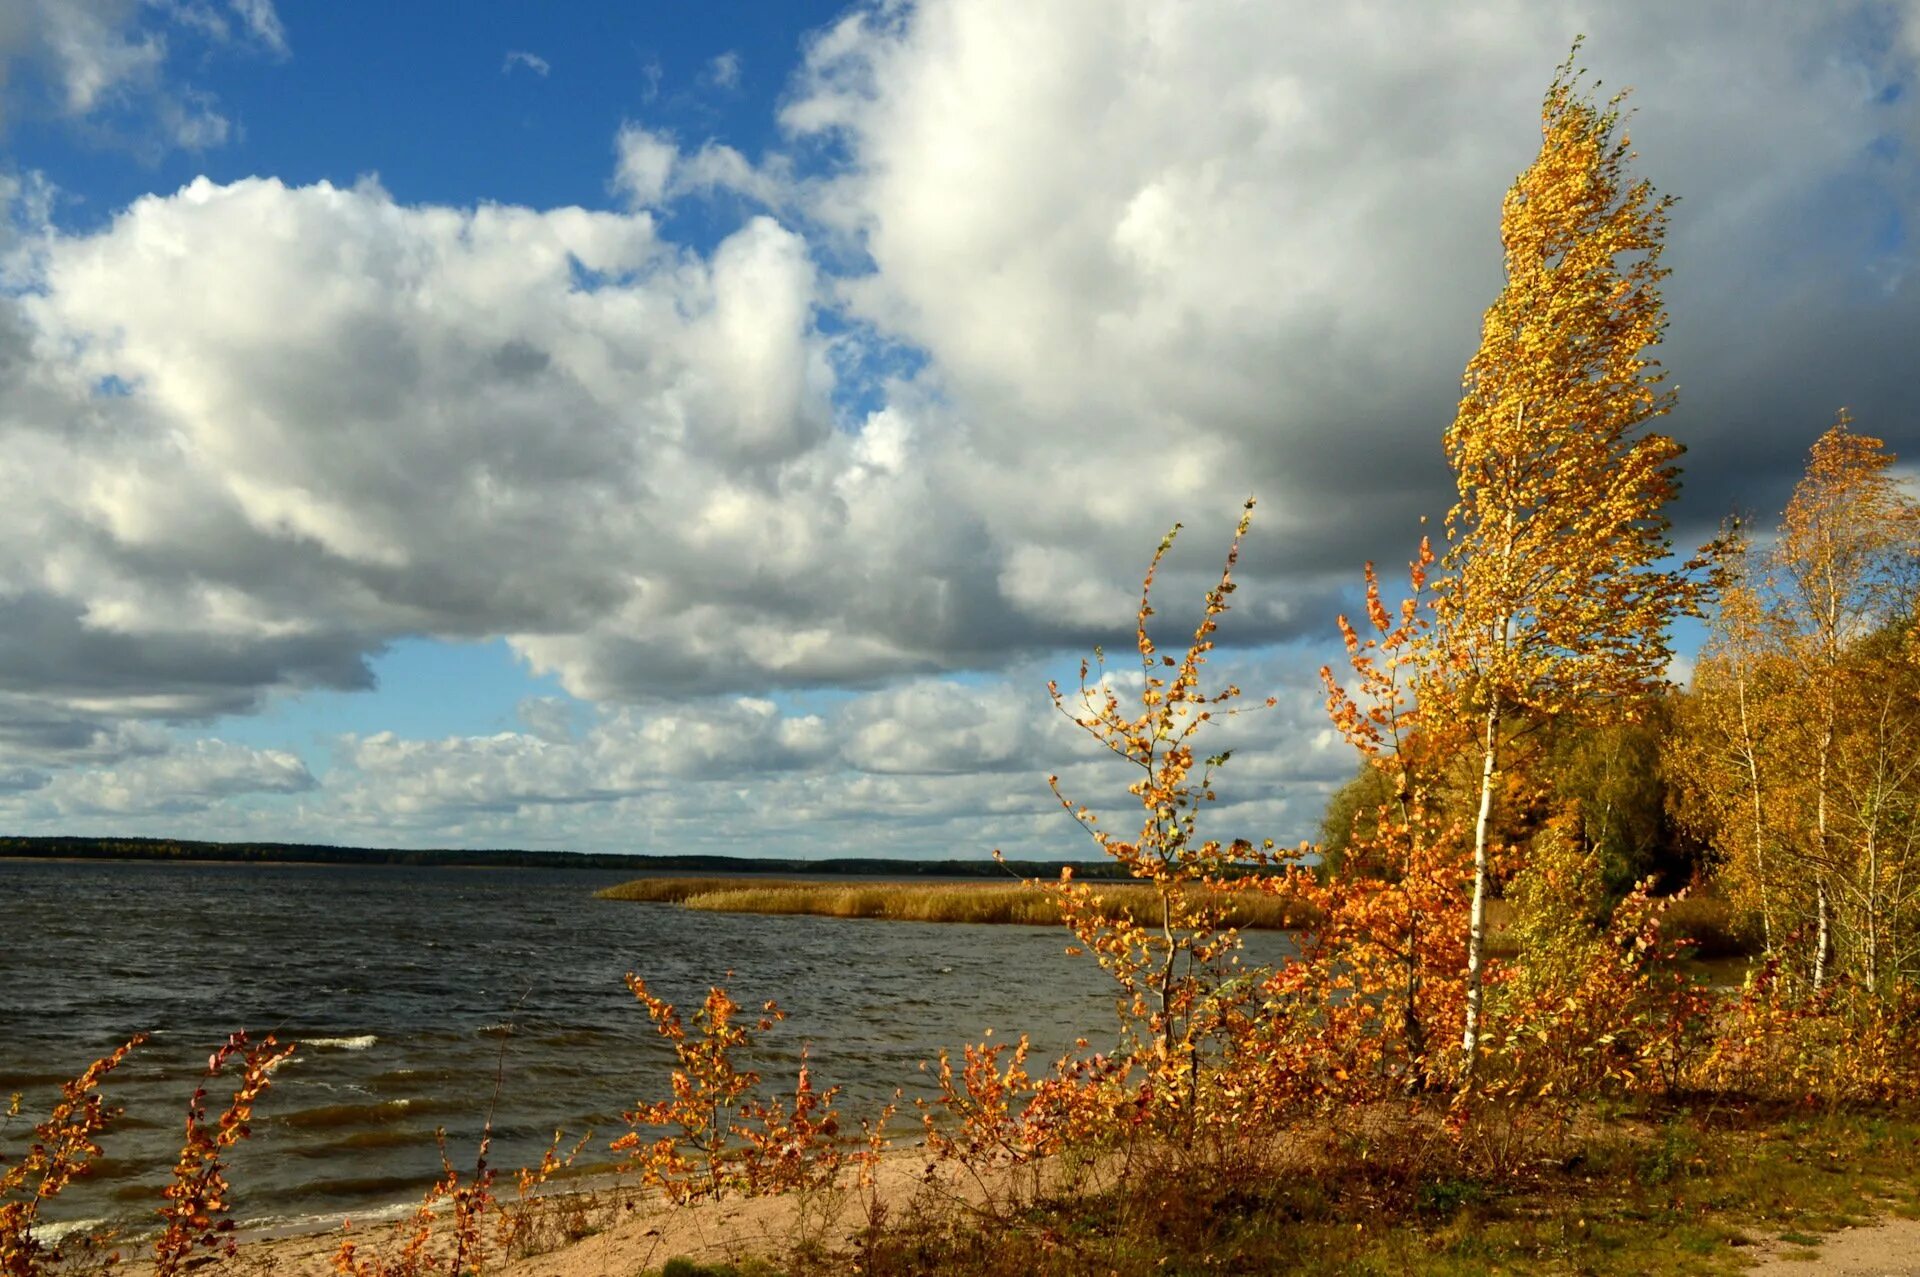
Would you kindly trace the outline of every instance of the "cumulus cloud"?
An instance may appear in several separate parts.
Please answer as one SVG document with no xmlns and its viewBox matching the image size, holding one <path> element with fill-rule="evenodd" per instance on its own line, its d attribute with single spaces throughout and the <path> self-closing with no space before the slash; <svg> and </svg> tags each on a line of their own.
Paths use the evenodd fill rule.
<svg viewBox="0 0 1920 1277">
<path fill-rule="evenodd" d="M 1168 521 L 1231 481 L 1277 501 L 1293 578 L 1312 565 L 1350 570 L 1372 524 L 1447 504 L 1436 439 L 1497 279 L 1496 221 L 1501 191 L 1534 152 L 1537 93 L 1576 30 L 1591 34 L 1583 57 L 1614 84 L 1639 84 L 1631 130 L 1656 184 L 1685 198 L 1674 216 L 1671 364 L 1683 398 L 1673 426 L 1696 446 L 1690 510 L 1709 524 L 1732 497 L 1769 504 L 1836 402 L 1871 403 L 1879 421 L 1910 416 L 1894 347 L 1919 318 L 1912 286 L 1878 287 L 1911 252 L 1886 225 L 1909 223 L 1916 202 L 1912 53 L 1875 41 L 1873 14 L 1794 5 L 1586 6 L 1572 3 L 1365 7 L 962 2 L 860 10 L 817 38 L 783 120 L 799 136 L 833 141 L 850 161 L 816 196 L 816 214 L 860 237 L 874 269 L 843 286 L 853 310 L 924 348 L 949 404 L 966 415 L 968 454 L 956 478 L 996 525 L 1094 553 L 1143 510 Z"/>
<path fill-rule="evenodd" d="M 658 205 L 665 196 L 678 154 L 677 145 L 666 135 L 630 123 L 622 127 L 616 139 L 615 188 L 636 206 Z"/>
<path fill-rule="evenodd" d="M 194 813 L 226 799 L 255 794 L 294 794 L 315 788 L 316 781 L 301 759 L 286 751 L 258 749 L 209 739 L 109 766 L 63 771 L 28 791 L 25 815 L 50 814 L 62 818 Z"/>
<path fill-rule="evenodd" d="M 142 199 L 86 234 L 61 231 L 19 190 L 0 323 L 0 757 L 49 802 L 63 757 L 139 776 L 138 730 L 257 708 L 273 692 L 368 686 L 369 657 L 404 636 L 506 637 L 528 665 L 602 711 L 525 705 L 522 731 L 445 741 L 355 737 L 310 803 L 365 830 L 407 820 L 463 839 L 619 843 L 636 824 L 681 847 L 774 831 L 803 841 L 991 838 L 1040 847 L 1057 812 L 1013 779 L 1057 769 L 1066 738 L 1031 686 L 1012 692 L 992 674 L 1046 652 L 1124 641 L 1145 553 L 1176 518 L 1189 522 L 1163 586 L 1196 598 L 1242 494 L 1263 498 L 1227 638 L 1245 646 L 1321 635 L 1364 558 L 1398 561 L 1451 498 L 1438 442 L 1498 275 L 1499 196 L 1535 150 L 1537 94 L 1576 30 L 1609 86 L 1634 82 L 1636 169 L 1675 195 L 1667 359 L 1682 396 L 1670 426 L 1691 448 L 1685 534 L 1706 531 L 1730 505 L 1775 508 L 1835 405 L 1912 452 L 1907 344 L 1920 325 L 1910 234 L 1920 197 L 1920 113 L 1910 19 L 1872 6 L 1539 4 L 1339 6 L 950 0 L 864 7 L 814 37 L 782 107 L 783 148 L 761 156 L 631 123 L 617 133 L 611 183 L 624 211 L 405 205 L 378 187 L 204 182 Z M 215 16 L 262 47 L 285 43 L 269 5 L 177 6 L 164 29 L 102 2 L 70 6 L 67 46 L 0 28 L 0 55 L 47 60 L 76 114 L 166 78 L 165 36 Z M 1235 816 L 1283 836 L 1350 763 L 1303 691 L 1234 765 L 1271 789 Z M 661 234 L 677 201 L 715 190 L 747 207 L 699 252 Z M 779 693 L 826 686 L 860 694 L 819 715 L 782 713 Z"/>
<path fill-rule="evenodd" d="M 754 698 L 708 698 L 670 707 L 587 710 L 548 699 L 522 707 L 526 730 L 424 740 L 383 733 L 343 737 L 318 788 L 280 816 L 279 838 L 310 828 L 319 836 L 385 844 L 431 841 L 486 845 L 563 845 L 661 852 L 733 851 L 783 855 L 886 854 L 982 854 L 997 847 L 1015 856 L 1080 856 L 1090 848 L 1044 783 L 1058 773 L 1065 793 L 1105 810 L 1115 828 L 1126 828 L 1138 803 L 1123 789 L 1130 775 L 1047 703 L 1038 671 L 1026 668 L 1007 686 L 982 686 L 978 680 L 918 679 L 811 711 Z M 1272 661 L 1235 671 L 1279 693 L 1280 705 L 1216 724 L 1211 745 L 1238 750 L 1210 819 L 1224 836 L 1295 838 L 1310 832 L 1328 788 L 1350 774 L 1351 753 L 1324 724 L 1317 688 Z"/>
</svg>

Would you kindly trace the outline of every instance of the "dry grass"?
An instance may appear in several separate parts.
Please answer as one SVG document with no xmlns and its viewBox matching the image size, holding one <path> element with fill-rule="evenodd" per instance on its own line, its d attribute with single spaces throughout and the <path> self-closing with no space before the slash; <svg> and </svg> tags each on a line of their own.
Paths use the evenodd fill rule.
<svg viewBox="0 0 1920 1277">
<path fill-rule="evenodd" d="M 736 877 L 648 877 L 634 880 L 606 888 L 596 893 L 598 898 L 623 901 L 679 903 L 693 896 L 737 888 L 750 882 L 756 887 L 779 888 L 803 887 L 809 884 L 796 880 L 749 880 Z"/>
<path fill-rule="evenodd" d="M 605 899 L 676 902 L 694 910 L 770 914 L 801 914 L 845 918 L 871 918 L 901 921 L 1059 926 L 1060 913 L 1045 888 L 1034 884 L 869 882 L 839 883 L 656 878 L 643 879 L 609 888 L 599 893 Z M 1250 890 L 1216 895 L 1234 925 L 1249 929 L 1296 929 L 1309 919 L 1296 901 Z M 1107 909 L 1148 923 L 1158 914 L 1154 895 L 1142 885 L 1100 887 L 1099 894 Z"/>
<path fill-rule="evenodd" d="M 809 915 L 906 921 L 1058 926 L 1059 912 L 1043 889 L 1026 883 L 829 882 L 735 877 L 652 877 L 622 883 L 596 893 L 603 899 L 680 904 L 700 911 Z M 1705 960 L 1751 954 L 1754 940 L 1739 929 L 1725 901 L 1712 897 L 1695 897 L 1673 903 L 1664 923 L 1668 934 L 1694 943 L 1694 958 Z M 1228 904 L 1232 924 L 1247 929 L 1295 930 L 1315 920 L 1298 902 L 1249 890 L 1218 897 Z M 1121 883 L 1099 889 L 1109 907 L 1146 922 L 1152 921 L 1151 896 L 1144 886 Z M 1502 899 L 1489 902 L 1490 948 L 1497 954 L 1510 957 L 1517 951 L 1510 936 L 1511 908 Z"/>
</svg>

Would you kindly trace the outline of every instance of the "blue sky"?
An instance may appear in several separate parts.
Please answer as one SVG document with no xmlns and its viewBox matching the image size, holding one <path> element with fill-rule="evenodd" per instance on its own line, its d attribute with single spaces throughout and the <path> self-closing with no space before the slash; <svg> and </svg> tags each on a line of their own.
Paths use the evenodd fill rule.
<svg viewBox="0 0 1920 1277">
<path fill-rule="evenodd" d="M 287 51 L 237 36 L 221 42 L 169 18 L 164 6 L 132 6 L 130 37 L 167 40 L 169 74 L 212 99 L 233 130 L 224 145 L 128 155 L 149 137 L 139 102 L 103 111 L 100 126 L 49 110 L 45 68 L 29 64 L 13 96 L 8 145 L 17 168 L 47 172 L 76 202 L 65 221 L 76 227 L 95 224 L 144 193 L 170 191 L 203 174 L 219 182 L 265 174 L 302 184 L 324 179 L 343 185 L 372 173 L 405 202 L 609 205 L 608 167 L 614 135 L 623 121 L 643 121 L 690 138 L 725 137 L 751 155 L 774 142 L 774 110 L 806 34 L 838 15 L 838 4 L 758 0 L 709 5 L 670 4 L 551 6 L 478 0 L 453 12 L 435 7 L 351 3 L 278 6 Z M 96 128 L 121 133 L 121 145 L 99 143 Z"/>
<path fill-rule="evenodd" d="M 1325 726 L 1316 677 L 1366 559 L 1400 563 L 1450 497 L 1439 441 L 1498 274 L 1499 195 L 1533 153 L 1537 96 L 1576 32 L 1595 77 L 1634 88 L 1636 169 L 1675 195 L 1666 361 L 1681 394 L 1670 428 L 1691 450 L 1676 537 L 1695 543 L 1736 508 L 1770 519 L 1836 407 L 1915 456 L 1911 347 L 1920 319 L 1909 230 L 1920 195 L 1915 4 L 1387 3 L 1367 7 L 1120 0 L 402 6 L 227 0 L 22 0 L 0 24 L 0 829 L 444 845 L 803 854 L 1079 854 L 1042 778 L 1109 800 L 1120 781 L 1049 707 L 1043 688 L 1097 642 L 1123 650 L 1143 559 L 1168 524 L 1185 521 L 1163 613 L 1198 595 L 1242 496 L 1261 498 L 1222 671 L 1280 705 L 1240 724 L 1220 818 L 1229 833 L 1302 838 L 1353 761 Z"/>
</svg>

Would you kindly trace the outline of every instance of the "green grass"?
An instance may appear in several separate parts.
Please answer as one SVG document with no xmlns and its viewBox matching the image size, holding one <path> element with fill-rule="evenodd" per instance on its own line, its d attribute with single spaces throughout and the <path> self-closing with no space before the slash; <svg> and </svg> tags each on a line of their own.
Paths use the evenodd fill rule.
<svg viewBox="0 0 1920 1277">
<path fill-rule="evenodd" d="M 605 889 L 598 895 L 608 899 L 680 903 L 687 908 L 701 911 L 809 915 L 925 922 L 1030 925 L 1060 925 L 1060 913 L 1045 889 L 1035 885 L 1007 883 L 813 882 L 699 878 L 649 878 Z M 1251 929 L 1294 929 L 1306 920 L 1299 907 L 1284 898 L 1251 891 L 1218 894 L 1233 925 Z M 1157 905 L 1149 887 L 1132 885 L 1102 886 L 1097 893 L 1110 910 L 1148 922 L 1157 916 Z"/>
</svg>

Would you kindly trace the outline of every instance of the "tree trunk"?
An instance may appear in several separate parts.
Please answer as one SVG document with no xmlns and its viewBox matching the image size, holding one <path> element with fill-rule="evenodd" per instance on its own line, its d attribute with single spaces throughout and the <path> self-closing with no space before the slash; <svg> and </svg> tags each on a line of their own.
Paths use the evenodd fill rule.
<svg viewBox="0 0 1920 1277">
<path fill-rule="evenodd" d="M 1827 792 L 1829 781 L 1830 759 L 1836 731 L 1835 722 L 1837 715 L 1830 688 L 1817 760 L 1816 819 L 1817 885 L 1817 929 L 1812 981 L 1816 993 L 1823 988 L 1827 972 L 1831 932 L 1831 906 L 1827 880 L 1833 861 L 1830 851 Z"/>
<path fill-rule="evenodd" d="M 1816 903 L 1817 919 L 1814 960 L 1812 978 L 1813 989 L 1817 992 L 1824 986 L 1830 945 L 1830 924 L 1831 906 L 1826 878 L 1823 873 L 1818 882 Z"/>
<path fill-rule="evenodd" d="M 1755 745 L 1748 713 L 1746 689 L 1746 672 L 1742 664 L 1737 682 L 1742 754 L 1749 775 L 1756 879 L 1759 893 L 1763 934 L 1763 957 L 1771 958 L 1773 951 L 1773 929 L 1764 849 L 1765 829 L 1763 800 Z"/>
<path fill-rule="evenodd" d="M 1409 1065 L 1408 1090 L 1427 1090 L 1428 1076 L 1425 1059 L 1426 1052 L 1425 1033 L 1418 1011 L 1419 977 L 1418 944 L 1419 918 L 1410 912 L 1409 925 L 1406 937 L 1406 984 L 1403 1029 Z"/>
<path fill-rule="evenodd" d="M 1495 779 L 1498 773 L 1498 744 L 1499 703 L 1497 697 L 1489 701 L 1485 725 L 1480 800 L 1475 832 L 1474 875 L 1468 950 L 1468 976 L 1463 1043 L 1465 1084 L 1471 1084 L 1478 1057 L 1482 1023 L 1486 904 L 1490 877 L 1488 848 Z"/>
</svg>

